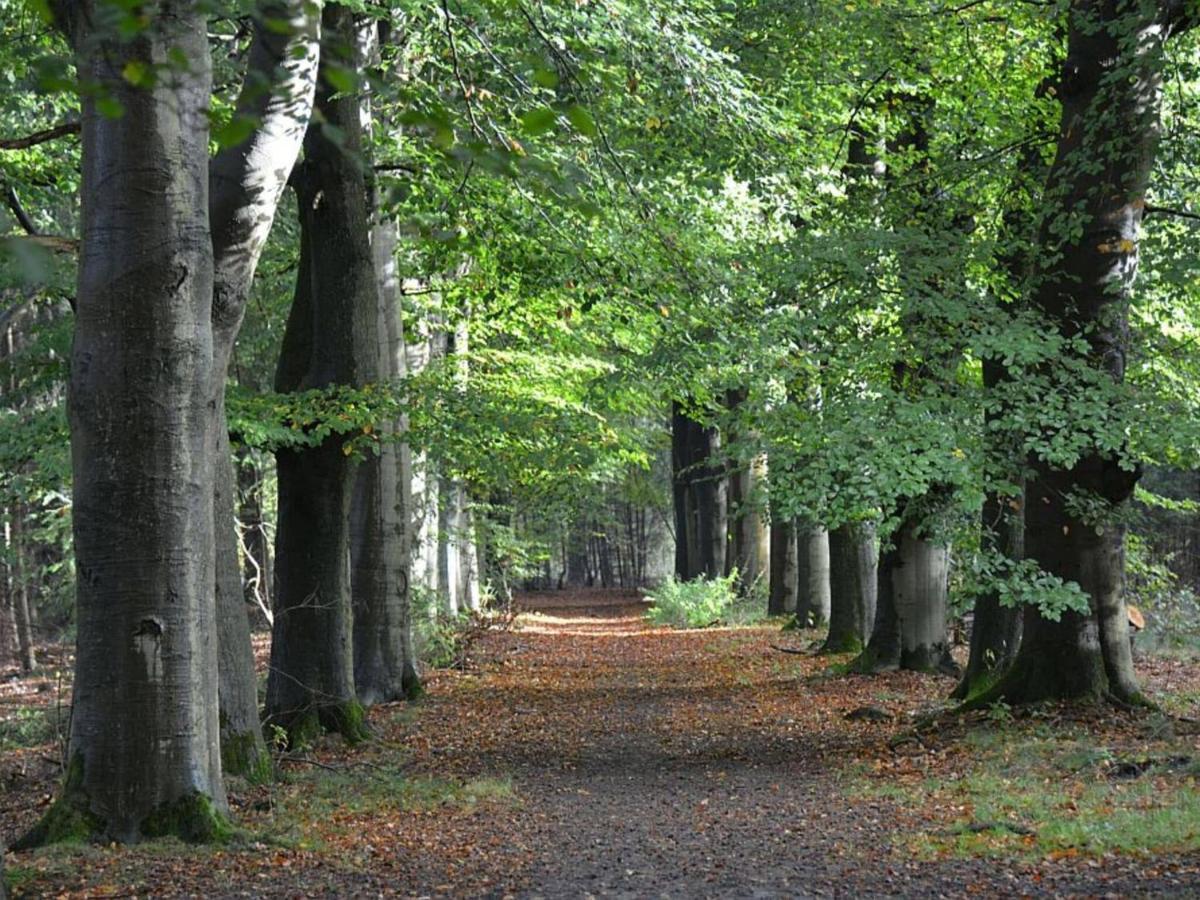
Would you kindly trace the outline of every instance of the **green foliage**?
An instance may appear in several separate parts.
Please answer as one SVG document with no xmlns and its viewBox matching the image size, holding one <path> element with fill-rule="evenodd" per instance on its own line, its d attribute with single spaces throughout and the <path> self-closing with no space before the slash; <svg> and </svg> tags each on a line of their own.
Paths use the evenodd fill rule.
<svg viewBox="0 0 1200 900">
<path fill-rule="evenodd" d="M 53 707 L 27 707 L 21 706 L 14 709 L 0 720 L 0 750 L 6 751 L 14 749 L 38 747 L 53 742 L 61 742 L 64 736 L 64 726 L 61 711 Z"/>
<path fill-rule="evenodd" d="M 750 624 L 764 617 L 766 606 L 761 590 L 751 590 L 746 598 L 738 596 L 738 574 L 736 569 L 726 576 L 712 579 L 701 576 L 689 581 L 668 580 L 648 593 L 647 599 L 652 604 L 646 613 L 647 618 L 656 624 L 682 628 L 703 628 L 721 624 Z"/>
</svg>

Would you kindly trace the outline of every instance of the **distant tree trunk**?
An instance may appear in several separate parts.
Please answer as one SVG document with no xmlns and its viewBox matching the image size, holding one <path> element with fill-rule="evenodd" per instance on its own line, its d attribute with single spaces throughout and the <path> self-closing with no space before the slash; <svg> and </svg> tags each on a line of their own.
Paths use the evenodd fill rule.
<svg viewBox="0 0 1200 900">
<path fill-rule="evenodd" d="M 947 627 L 949 548 L 925 537 L 915 515 L 904 515 L 897 531 L 880 555 L 878 569 L 878 598 L 871 638 L 855 666 L 863 671 L 873 672 L 903 669 L 926 672 L 957 672 L 949 650 Z"/>
<path fill-rule="evenodd" d="M 287 180 L 297 156 L 313 102 L 317 63 L 317 14 L 304 0 L 266 0 L 256 11 L 253 41 L 235 116 L 254 123 L 252 132 L 242 143 L 224 148 L 209 163 L 209 211 L 214 258 L 214 275 L 211 308 L 214 359 L 213 402 L 217 413 L 211 450 L 214 462 L 215 577 L 222 760 L 225 771 L 264 781 L 272 772 L 260 725 L 257 687 L 247 607 L 239 566 L 236 509 L 237 474 L 234 469 L 225 410 L 225 383 L 257 264 Z"/>
<path fill-rule="evenodd" d="M 829 634 L 823 646 L 823 652 L 853 652 L 862 650 L 867 636 L 867 628 L 876 608 L 876 559 L 873 527 L 866 523 L 851 523 L 840 526 L 829 533 L 830 585 L 830 599 Z"/>
<path fill-rule="evenodd" d="M 795 520 L 790 519 L 782 520 L 773 518 L 770 527 L 770 586 L 768 611 L 770 615 L 777 616 L 796 611 L 798 587 L 797 537 Z"/>
<path fill-rule="evenodd" d="M 803 523 L 797 523 L 797 597 L 796 614 L 797 622 L 804 625 L 820 626 L 829 623 L 831 612 L 831 572 L 829 531 Z"/>
<path fill-rule="evenodd" d="M 12 591 L 11 598 L 18 653 L 18 661 L 23 672 L 32 672 L 37 665 L 30 597 L 30 579 L 25 567 L 27 553 L 23 538 L 23 517 L 28 513 L 22 504 L 16 504 L 10 534 L 11 576 Z"/>
<path fill-rule="evenodd" d="M 331 5 L 324 9 L 321 72 L 316 101 L 321 120 L 310 126 L 304 141 L 305 161 L 293 176 L 300 214 L 301 253 L 295 297 L 285 333 L 275 381 L 280 392 L 342 385 L 363 386 L 377 378 L 377 285 L 369 238 L 370 224 L 365 179 L 361 163 L 362 131 L 357 97 L 340 92 L 324 75 L 331 67 L 358 72 L 355 17 L 347 7 Z M 354 690 L 349 559 L 349 514 L 356 466 L 342 446 L 349 436 L 333 433 L 317 446 L 277 452 L 279 491 L 276 561 L 276 605 L 266 711 L 269 723 L 285 729 L 292 743 L 304 743 L 324 728 L 355 742 L 366 735 L 363 714 Z"/>
<path fill-rule="evenodd" d="M 243 572 L 242 577 L 244 601 L 248 608 L 255 606 L 269 612 L 271 608 L 273 572 L 269 538 L 262 503 L 264 474 L 249 453 L 241 452 L 237 465 L 238 499 L 237 511 L 238 527 L 242 535 L 243 561 Z"/>
<path fill-rule="evenodd" d="M 1064 76 L 1057 92 L 1062 112 L 1057 153 L 1048 178 L 1045 215 L 1039 235 L 1040 263 L 1033 304 L 1064 337 L 1086 340 L 1087 352 L 1080 360 L 1054 360 L 1043 366 L 1043 375 L 1065 379 L 1067 389 L 1087 389 L 1072 369 L 1081 363 L 1105 383 L 1123 382 L 1129 340 L 1128 308 L 1138 262 L 1139 233 L 1158 134 L 1164 45 L 1182 8 L 1175 3 L 1080 2 L 1071 8 Z M 1045 572 L 1080 586 L 1089 599 L 1089 612 L 1064 611 L 1058 622 L 1045 618 L 1033 607 L 1026 609 L 1022 645 L 1009 671 L 971 702 L 988 703 L 998 699 L 1019 703 L 1048 699 L 1113 698 L 1122 702 L 1142 702 L 1133 669 L 1124 599 L 1124 528 L 1118 514 L 1133 492 L 1138 474 L 1113 451 L 1092 443 L 1083 449 L 1072 466 L 1060 468 L 1034 455 L 1026 495 L 1026 551 Z M 1117 422 L 1128 415 L 1099 389 L 1091 389 Z M 1103 518 L 1081 517 L 1076 497 L 1108 512 Z M 1068 219 L 1079 227 L 1063 228 Z"/>
<path fill-rule="evenodd" d="M 877 601 L 870 636 L 865 647 L 853 665 L 856 670 L 866 672 L 894 671 L 900 667 L 901 653 L 900 624 L 896 604 L 896 581 L 895 574 L 903 565 L 896 535 L 891 541 L 883 543 L 879 553 L 876 573 Z"/>
<path fill-rule="evenodd" d="M 97 89 L 83 94 L 82 229 L 68 409 L 72 443 L 74 545 L 77 568 L 77 639 L 69 753 L 61 796 L 39 824 L 19 842 L 23 846 L 91 836 L 124 843 L 169 834 L 196 841 L 223 834 L 226 803 L 220 761 L 214 604 L 212 431 L 214 422 L 212 324 L 213 251 L 209 233 L 207 177 L 211 73 L 205 14 L 197 5 L 167 1 L 149 9 L 144 29 L 122 38 L 103 30 L 110 17 L 97 15 L 85 2 L 57 7 L 75 50 L 79 79 Z M 152 84 L 137 86 L 121 74 L 137 66 L 165 73 Z M 119 118 L 100 114 L 97 98 L 114 99 L 124 111 Z M 176 56 L 190 61 L 186 67 L 171 65 Z"/>
<path fill-rule="evenodd" d="M 379 428 L 381 440 L 377 455 L 369 456 L 359 467 L 351 513 L 351 578 L 354 616 L 353 635 L 355 686 L 360 701 L 367 705 L 417 697 L 421 691 L 412 639 L 410 599 L 412 492 L 410 467 L 398 438 L 406 429 L 407 422 L 384 419 Z M 377 313 L 378 369 L 381 380 L 392 384 L 407 373 L 406 352 L 399 301 L 400 277 L 397 269 L 398 223 L 382 216 L 377 208 L 371 237 L 378 291 Z M 359 30 L 360 54 L 373 63 L 378 58 L 379 22 L 368 18 Z M 363 119 L 370 122 L 372 113 L 368 100 L 363 100 Z"/>
<path fill-rule="evenodd" d="M 747 594 L 757 582 L 768 575 L 770 550 L 769 527 L 761 509 L 757 505 L 756 494 L 765 477 L 765 460 L 760 457 L 751 461 L 743 467 L 732 470 L 728 477 L 728 499 L 730 523 L 727 556 L 727 569 L 737 569 L 739 590 Z"/>
<path fill-rule="evenodd" d="M 673 438 L 673 471 L 676 530 L 676 578 L 688 580 L 701 576 L 717 578 L 725 574 L 727 515 L 726 487 L 719 432 L 714 427 L 706 427 L 687 416 L 680 403 L 673 406 L 672 432 Z"/>
<path fill-rule="evenodd" d="M 952 696 L 963 700 L 989 685 L 1011 665 L 1020 645 L 1022 630 L 1022 610 L 1016 606 L 1002 606 L 997 590 L 991 590 L 975 600 L 968 662 L 961 679 Z M 991 551 L 1006 559 L 1017 561 L 1024 558 L 1024 492 L 1014 496 L 1002 495 L 994 489 L 986 493 L 981 515 L 981 549 Z M 1005 379 L 1007 371 L 998 360 L 988 358 L 983 360 L 984 389 L 993 389 Z M 1011 445 L 1011 436 L 996 439 Z"/>
</svg>

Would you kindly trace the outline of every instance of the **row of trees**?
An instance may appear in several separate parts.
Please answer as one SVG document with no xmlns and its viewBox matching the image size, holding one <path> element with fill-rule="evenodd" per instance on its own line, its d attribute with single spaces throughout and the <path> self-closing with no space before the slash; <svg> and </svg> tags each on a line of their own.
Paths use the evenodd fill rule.
<svg viewBox="0 0 1200 900">
<path fill-rule="evenodd" d="M 30 842 L 83 832 L 126 841 L 166 833 L 205 839 L 225 828 L 224 777 L 270 772 L 260 722 L 296 744 L 325 729 L 365 737 L 364 707 L 418 691 L 411 632 L 413 595 L 432 591 L 449 610 L 478 604 L 480 575 L 501 595 L 520 580 L 638 582 L 652 574 L 653 532 L 669 524 L 680 578 L 739 570 L 744 590 L 769 581 L 771 608 L 829 620 L 828 649 L 860 651 L 863 667 L 944 667 L 950 582 L 976 599 L 971 659 L 962 690 L 974 702 L 1050 697 L 1140 699 L 1129 656 L 1122 589 L 1125 516 L 1143 463 L 1195 466 L 1196 259 L 1189 241 L 1197 55 L 1189 3 L 1105 0 L 1037 4 L 819 3 L 664 4 L 391 3 L 377 7 L 266 0 L 251 13 L 168 0 L 149 7 L 85 0 L 22 11 L 2 0 L 16 90 L 4 100 L 3 172 L 13 224 L 6 259 L 3 470 L 7 607 L 32 648 L 30 599 L 73 588 L 77 650 L 69 765 L 62 796 Z M 250 582 L 273 618 L 265 710 L 258 706 L 245 588 Z M 275 532 L 270 565 L 262 541 L 238 544 L 238 523 Z"/>
</svg>

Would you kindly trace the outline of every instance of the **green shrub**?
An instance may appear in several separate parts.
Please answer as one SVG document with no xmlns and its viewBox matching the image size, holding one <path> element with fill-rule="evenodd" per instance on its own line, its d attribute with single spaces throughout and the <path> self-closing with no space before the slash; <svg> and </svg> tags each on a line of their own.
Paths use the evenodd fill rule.
<svg viewBox="0 0 1200 900">
<path fill-rule="evenodd" d="M 703 628 L 718 624 L 748 624 L 765 616 L 765 603 L 758 592 L 751 590 L 747 598 L 741 599 L 737 594 L 738 574 L 735 570 L 725 577 L 712 579 L 701 577 L 688 581 L 671 580 L 652 590 L 646 597 L 652 604 L 646 615 L 653 623 L 680 628 Z"/>
</svg>

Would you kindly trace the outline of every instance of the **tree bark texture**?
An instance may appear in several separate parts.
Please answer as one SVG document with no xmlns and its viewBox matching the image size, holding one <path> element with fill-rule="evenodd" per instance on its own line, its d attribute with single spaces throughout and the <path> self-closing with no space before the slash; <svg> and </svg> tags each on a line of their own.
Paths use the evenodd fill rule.
<svg viewBox="0 0 1200 900">
<path fill-rule="evenodd" d="M 411 698 L 420 693 L 412 639 L 409 596 L 411 487 L 396 438 L 404 430 L 403 422 L 385 421 L 380 426 L 381 441 L 378 454 L 367 458 L 358 470 L 351 520 L 351 573 L 354 617 L 353 632 L 355 685 L 359 701 L 367 705 Z M 371 239 L 378 285 L 377 324 L 379 373 L 389 381 L 403 377 L 405 370 L 405 352 L 398 297 L 400 286 L 396 263 L 397 225 L 393 220 L 376 221 Z"/>
<path fill-rule="evenodd" d="M 211 85 L 205 14 L 192 3 L 167 1 L 146 8 L 146 28 L 122 40 L 101 30 L 105 19 L 84 3 L 65 11 L 81 80 L 104 89 L 83 97 L 82 232 L 68 406 L 72 444 L 74 545 L 77 565 L 77 642 L 69 757 L 62 796 L 23 843 L 95 837 L 125 842 L 167 833 L 199 841 L 221 833 L 226 802 L 220 763 L 214 602 L 212 433 L 214 384 L 212 323 L 213 254 L 208 221 L 208 109 Z M 120 74 L 133 64 L 159 73 L 154 85 L 136 87 Z M 103 94 L 121 103 L 122 116 L 102 116 L 94 99 Z"/>
<path fill-rule="evenodd" d="M 765 458 L 757 457 L 743 467 L 730 472 L 728 479 L 729 513 L 730 522 L 727 565 L 730 570 L 737 569 L 739 590 L 744 594 L 749 593 L 757 582 L 768 576 L 770 560 L 770 548 L 769 527 L 756 497 L 766 476 Z"/>
<path fill-rule="evenodd" d="M 1020 607 L 1001 605 L 998 593 L 993 589 L 975 600 L 968 661 L 961 680 L 953 695 L 956 699 L 964 699 L 994 682 L 1011 664 L 1020 646 L 1023 616 Z M 1009 560 L 1018 561 L 1024 558 L 1025 531 L 1023 490 L 1016 496 L 1005 495 L 992 488 L 986 493 L 981 513 L 981 548 Z M 984 359 L 983 364 L 984 390 L 993 389 L 1007 378 L 1007 371 L 998 359 Z M 1004 457 L 1006 448 L 1015 456 L 1018 448 L 1013 447 L 1012 434 L 994 437 L 996 450 Z M 987 433 L 995 435 L 997 429 L 989 429 Z"/>
<path fill-rule="evenodd" d="M 713 427 L 707 427 L 688 416 L 680 403 L 673 405 L 672 428 L 673 466 L 673 493 L 676 528 L 676 578 L 690 580 L 697 577 L 718 578 L 725 574 L 727 514 L 726 486 L 719 431 Z"/>
<path fill-rule="evenodd" d="M 376 323 L 378 294 L 369 236 L 370 224 L 365 178 L 361 163 L 362 129 L 357 97 L 340 94 L 324 75 L 331 65 L 357 71 L 354 15 L 345 7 L 331 5 L 324 10 L 321 68 L 316 101 L 319 120 L 310 125 L 304 141 L 305 161 L 294 177 L 300 216 L 301 254 L 296 291 L 276 375 L 277 391 L 297 391 L 341 385 L 364 386 L 378 375 Z M 266 709 L 268 722 L 285 730 L 293 743 L 304 743 L 321 729 L 336 731 L 353 742 L 366 736 L 362 710 L 356 698 L 353 675 L 349 523 L 355 464 L 343 445 L 348 437 L 334 432 L 317 445 L 277 452 L 279 491 L 276 560 L 276 605 Z"/>
<path fill-rule="evenodd" d="M 776 616 L 795 612 L 797 607 L 798 585 L 798 546 L 796 525 L 794 519 L 773 519 L 770 526 L 770 579 L 768 609 L 770 615 Z"/>
<path fill-rule="evenodd" d="M 221 737 L 225 770 L 260 780 L 270 775 L 270 762 L 262 736 L 248 614 L 239 564 L 235 502 L 237 481 L 225 413 L 225 381 L 256 268 L 282 194 L 298 154 L 311 111 L 316 81 L 319 21 L 315 9 L 304 0 L 265 0 L 257 11 L 246 76 L 235 109 L 235 120 L 254 122 L 248 139 L 222 150 L 209 165 L 209 209 L 214 257 L 214 276 L 211 308 L 214 348 L 213 402 L 217 411 L 211 450 L 214 461 L 215 579 L 218 629 Z"/>
<path fill-rule="evenodd" d="M 797 595 L 796 618 L 801 625 L 822 625 L 829 622 L 831 613 L 831 568 L 829 531 L 800 521 L 797 525 Z"/>
<path fill-rule="evenodd" d="M 876 574 L 877 563 L 875 545 L 874 529 L 869 523 L 847 523 L 829 532 L 830 598 L 829 632 L 823 648 L 824 652 L 854 652 L 862 650 L 867 636 L 868 625 L 875 613 L 877 593 Z"/>
<path fill-rule="evenodd" d="M 1164 45 L 1170 33 L 1176 3 L 1140 3 L 1129 0 L 1078 0 L 1071 8 L 1066 59 L 1058 92 L 1062 114 L 1057 150 L 1046 188 L 1047 209 L 1038 237 L 1040 258 L 1033 304 L 1060 335 L 1085 341 L 1088 350 L 1082 362 L 1100 386 L 1122 382 L 1129 343 L 1128 306 L 1137 269 L 1139 233 L 1158 134 Z M 1055 465 L 1034 454 L 1026 494 L 1026 552 L 1044 571 L 1080 586 L 1089 599 L 1089 612 L 1065 611 L 1057 622 L 1026 609 L 1022 645 L 1009 671 L 976 701 L 1032 702 L 1048 698 L 1079 699 L 1110 697 L 1126 703 L 1142 701 L 1133 669 L 1124 599 L 1124 528 L 1117 514 L 1133 493 L 1138 473 L 1113 450 L 1090 440 L 1071 465 Z M 1043 373 L 1071 382 L 1073 360 L 1048 361 Z M 1084 518 L 1073 500 L 1082 499 L 1115 513 L 1096 522 L 1094 514 Z M 1107 414 L 1117 422 L 1128 414 L 1110 399 Z M 1068 215 L 1079 227 L 1063 228 Z"/>
</svg>

